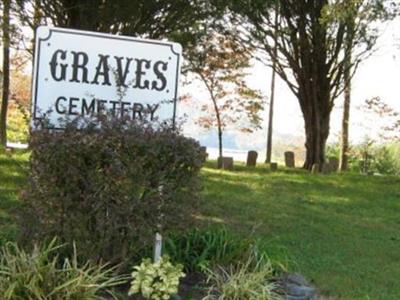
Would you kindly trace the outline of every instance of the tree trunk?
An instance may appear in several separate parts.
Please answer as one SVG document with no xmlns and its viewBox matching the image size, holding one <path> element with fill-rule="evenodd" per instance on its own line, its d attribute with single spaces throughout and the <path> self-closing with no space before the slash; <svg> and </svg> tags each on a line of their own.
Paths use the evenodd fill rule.
<svg viewBox="0 0 400 300">
<path fill-rule="evenodd" d="M 221 121 L 219 109 L 216 102 L 216 100 L 213 95 L 212 98 L 212 100 L 214 105 L 214 109 L 216 114 L 218 131 L 218 138 L 219 156 L 222 160 L 223 154 L 223 149 L 222 134 L 223 136 L 222 127 L 222 123 Z"/>
<path fill-rule="evenodd" d="M 342 126 L 341 141 L 340 156 L 339 171 L 346 171 L 348 168 L 348 162 L 349 140 L 349 120 L 350 114 L 351 92 L 351 76 L 352 56 L 354 23 L 353 18 L 347 22 L 348 33 L 347 33 L 345 43 L 345 61 L 344 82 L 345 86 L 344 93 L 344 102 L 343 113 Z"/>
<path fill-rule="evenodd" d="M 0 113 L 0 143 L 5 146 L 7 142 L 7 116 L 9 93 L 10 66 L 9 62 L 10 40 L 10 0 L 4 0 L 3 15 L 3 80 L 2 97 L 2 101 Z"/>
<path fill-rule="evenodd" d="M 325 148 L 327 139 L 329 135 L 329 125 L 330 121 L 329 117 L 322 118 L 321 116 L 317 117 L 318 112 L 311 117 L 305 117 L 305 124 L 306 140 L 305 144 L 306 150 L 306 159 L 303 167 L 308 170 L 311 170 L 314 164 L 318 166 L 318 170 L 321 171 L 323 166 L 325 162 Z"/>
<path fill-rule="evenodd" d="M 278 7 L 277 5 L 275 12 L 275 33 L 274 40 L 275 44 L 274 49 L 274 54 L 272 57 L 272 76 L 271 81 L 270 100 L 269 115 L 268 120 L 267 139 L 266 158 L 265 163 L 269 163 L 271 162 L 272 152 L 272 140 L 273 124 L 274 106 L 275 90 L 276 64 L 277 48 L 278 14 Z"/>
<path fill-rule="evenodd" d="M 220 123 L 218 126 L 218 133 L 219 149 L 219 156 L 222 157 L 223 155 L 223 151 L 222 136 L 222 131 Z"/>
<path fill-rule="evenodd" d="M 345 78 L 346 84 L 344 92 L 344 103 L 343 112 L 342 127 L 341 140 L 340 159 L 340 163 L 339 167 L 340 171 L 344 171 L 348 170 L 348 162 L 349 140 L 349 121 L 350 113 L 351 91 L 351 85 L 350 72 L 345 72 Z"/>
<path fill-rule="evenodd" d="M 318 72 L 314 69 L 311 82 L 303 81 L 306 83 L 300 86 L 300 101 L 304 119 L 305 121 L 305 131 L 306 139 L 305 143 L 306 151 L 306 159 L 303 167 L 306 169 L 311 171 L 314 165 L 318 165 L 317 171 L 321 171 L 325 162 L 325 147 L 329 135 L 330 125 L 330 113 L 332 108 L 330 99 L 330 95 L 324 76 L 318 76 Z"/>
</svg>

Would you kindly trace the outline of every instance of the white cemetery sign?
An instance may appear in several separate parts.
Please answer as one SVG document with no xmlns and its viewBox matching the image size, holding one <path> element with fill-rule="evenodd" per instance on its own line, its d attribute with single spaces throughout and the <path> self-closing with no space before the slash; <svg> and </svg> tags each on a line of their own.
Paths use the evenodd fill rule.
<svg viewBox="0 0 400 300">
<path fill-rule="evenodd" d="M 146 117 L 153 121 L 170 121 L 174 122 L 176 113 L 176 102 L 178 95 L 178 83 L 180 71 L 181 47 L 178 43 L 133 38 L 129 37 L 92 32 L 49 27 L 38 27 L 36 34 L 36 41 L 32 96 L 32 111 L 33 121 L 37 121 L 46 116 L 54 128 L 61 128 L 60 119 L 80 117 L 89 118 L 95 114 L 111 113 L 136 119 Z"/>
</svg>

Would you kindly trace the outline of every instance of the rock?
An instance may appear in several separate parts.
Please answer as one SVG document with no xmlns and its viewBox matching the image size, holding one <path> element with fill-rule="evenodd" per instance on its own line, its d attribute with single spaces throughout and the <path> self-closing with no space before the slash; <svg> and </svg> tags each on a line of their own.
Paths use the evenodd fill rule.
<svg viewBox="0 0 400 300">
<path fill-rule="evenodd" d="M 295 156 L 294 152 L 290 151 L 286 151 L 288 152 L 284 152 L 285 164 L 286 167 L 290 168 L 294 168 L 295 166 Z"/>
<path fill-rule="evenodd" d="M 278 167 L 278 164 L 276 163 L 271 162 L 270 165 L 270 170 L 273 171 L 277 171 Z"/>
<path fill-rule="evenodd" d="M 218 168 L 226 170 L 233 170 L 233 165 L 234 167 L 233 161 L 233 157 L 218 157 L 217 164 Z"/>
<path fill-rule="evenodd" d="M 317 291 L 316 288 L 310 286 L 300 285 L 289 283 L 287 285 L 286 283 L 285 290 L 287 295 L 297 297 L 301 297 L 306 300 L 310 299 L 312 297 L 316 294 Z"/>
<path fill-rule="evenodd" d="M 313 286 L 306 280 L 304 276 L 298 273 L 290 273 L 282 276 L 282 278 L 278 281 L 284 295 L 284 299 L 289 300 L 318 300 L 317 293 L 317 289 Z"/>
<path fill-rule="evenodd" d="M 306 280 L 304 276 L 298 273 L 288 273 L 284 278 L 285 281 L 295 284 L 300 285 L 309 285 L 308 281 Z"/>
<path fill-rule="evenodd" d="M 258 154 L 256 151 L 249 151 L 247 157 L 247 161 L 246 165 L 249 167 L 255 167 L 256 165 Z"/>
</svg>

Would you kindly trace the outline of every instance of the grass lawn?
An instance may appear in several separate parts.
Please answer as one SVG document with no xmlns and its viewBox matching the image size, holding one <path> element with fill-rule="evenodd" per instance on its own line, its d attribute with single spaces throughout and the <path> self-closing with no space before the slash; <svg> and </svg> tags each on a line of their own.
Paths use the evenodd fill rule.
<svg viewBox="0 0 400 300">
<path fill-rule="evenodd" d="M 354 174 L 312 175 L 301 170 L 285 170 L 273 173 L 263 166 L 252 170 L 239 165 L 234 172 L 216 170 L 209 162 L 207 167 L 202 170 L 205 183 L 202 218 L 224 223 L 237 232 L 244 235 L 254 234 L 270 251 L 272 257 L 281 258 L 286 255 L 289 259 L 290 270 L 298 270 L 314 281 L 323 292 L 344 299 L 400 299 L 400 178 L 356 175 Z"/>
<path fill-rule="evenodd" d="M 28 154 L 21 152 L 12 155 L 5 154 L 3 149 L 0 147 L 0 245 L 4 244 L 5 241 L 14 239 L 16 234 L 15 220 L 13 218 L 13 210 L 18 209 L 18 195 L 25 183 L 26 177 Z"/>
<path fill-rule="evenodd" d="M 352 174 L 340 175 L 311 175 L 300 170 L 285 170 L 273 173 L 263 166 L 252 170 L 239 165 L 234 172 L 216 170 L 212 165 L 216 163 L 209 162 L 202 172 L 204 180 L 203 200 L 201 218 L 206 221 L 223 223 L 236 232 L 244 236 L 252 235 L 260 240 L 272 257 L 287 263 L 291 271 L 299 271 L 314 281 L 324 293 L 343 299 L 400 299 L 400 178 L 390 177 L 370 177 Z M 25 173 L 28 154 L 5 155 L 0 149 L 0 243 L 15 237 L 16 231 L 13 219 L 13 209 L 18 208 L 18 194 L 25 182 Z"/>
</svg>

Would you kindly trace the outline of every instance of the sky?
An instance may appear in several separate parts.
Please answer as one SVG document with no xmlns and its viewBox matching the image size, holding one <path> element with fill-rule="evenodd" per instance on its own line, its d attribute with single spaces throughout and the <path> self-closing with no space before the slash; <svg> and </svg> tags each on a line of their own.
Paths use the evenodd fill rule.
<svg viewBox="0 0 400 300">
<path fill-rule="evenodd" d="M 368 99 L 378 96 L 388 104 L 400 112 L 400 19 L 382 27 L 382 34 L 378 40 L 374 54 L 361 64 L 352 82 L 352 93 L 350 119 L 350 140 L 354 143 L 360 142 L 368 135 L 373 138 L 377 136 L 379 129 L 385 124 L 385 120 L 379 119 L 371 115 L 367 116 L 360 111 L 359 107 Z M 275 99 L 274 136 L 282 138 L 289 137 L 304 137 L 304 123 L 297 100 L 282 80 L 277 76 Z M 215 130 L 206 131 L 195 124 L 195 120 L 200 115 L 199 107 L 210 100 L 201 83 L 196 83 L 195 85 L 181 88 L 183 93 L 196 91 L 194 103 L 186 104 L 181 104 L 178 108 L 179 115 L 188 115 L 188 119 L 184 126 L 185 134 L 200 140 L 204 146 L 217 147 L 217 138 Z M 266 142 L 266 130 L 268 107 L 263 113 L 263 128 L 251 134 L 245 134 L 231 129 L 226 133 L 225 143 L 227 148 L 246 150 L 250 148 L 257 150 L 264 149 Z M 251 74 L 248 79 L 249 86 L 259 89 L 269 98 L 269 94 L 271 75 L 271 69 L 256 61 L 250 71 Z M 338 142 L 341 129 L 342 110 L 343 96 L 337 99 L 331 118 L 331 131 L 328 143 Z"/>
</svg>

